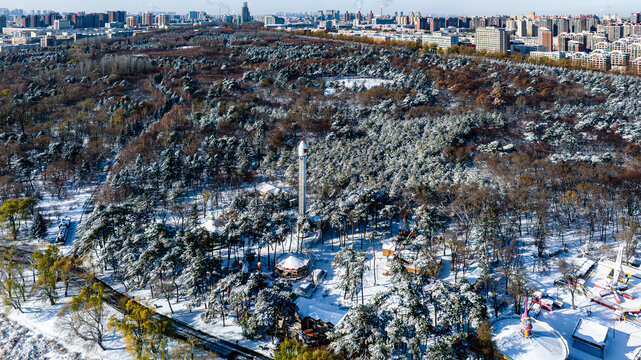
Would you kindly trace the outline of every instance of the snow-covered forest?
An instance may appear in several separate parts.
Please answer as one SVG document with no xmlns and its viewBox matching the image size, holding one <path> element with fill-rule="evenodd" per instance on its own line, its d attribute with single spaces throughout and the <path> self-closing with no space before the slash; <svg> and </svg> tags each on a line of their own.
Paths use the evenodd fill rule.
<svg viewBox="0 0 641 360">
<path fill-rule="evenodd" d="M 199 27 L 153 32 L 132 38 L 86 41 L 67 46 L 0 55 L 0 215 L 5 256 L 0 259 L 0 292 L 7 311 L 24 312 L 24 306 L 63 306 L 60 315 L 71 328 L 78 316 L 91 316 L 100 329 L 82 329 L 76 337 L 102 345 L 102 332 L 120 333 L 132 357 L 157 356 L 190 346 L 188 342 L 175 342 L 162 321 L 140 330 L 146 335 L 133 339 L 129 325 L 141 320 L 143 306 L 271 356 L 261 345 L 292 337 L 302 342 L 297 285 L 274 274 L 278 261 L 288 253 L 302 253 L 329 274 L 323 300 L 345 314 L 328 331 L 317 356 L 357 359 L 441 359 L 494 358 L 490 321 L 502 315 L 522 312 L 525 298 L 542 287 L 533 278 L 561 279 L 571 275 L 571 258 L 609 256 L 624 243 L 624 262 L 634 262 L 639 251 L 641 179 L 641 78 L 468 56 L 437 54 L 397 45 L 352 43 L 263 30 Z M 309 146 L 307 177 L 309 212 L 303 217 L 297 211 L 298 160 L 295 148 L 303 137 Z M 103 291 L 94 278 L 133 298 L 141 299 L 121 309 L 102 309 Z M 384 244 L 415 249 L 414 274 L 400 260 L 382 257 Z M 35 252 L 25 264 L 11 258 L 10 246 Z M 73 210 L 73 234 L 58 237 L 60 223 Z M 372 86 L 337 80 L 348 78 L 380 79 Z M 260 183 L 275 184 L 281 191 L 266 194 L 257 189 Z M 72 209 L 63 204 L 82 195 L 88 199 Z M 316 234 L 316 243 L 299 238 L 301 233 Z M 574 291 L 562 285 L 562 293 L 574 302 Z"/>
</svg>

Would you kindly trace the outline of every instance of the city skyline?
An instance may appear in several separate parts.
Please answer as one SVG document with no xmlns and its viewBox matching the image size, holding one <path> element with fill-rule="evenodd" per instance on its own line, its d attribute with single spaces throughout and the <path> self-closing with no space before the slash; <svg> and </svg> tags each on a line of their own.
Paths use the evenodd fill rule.
<svg viewBox="0 0 641 360">
<path fill-rule="evenodd" d="M 482 3 L 471 2 L 428 4 L 414 0 L 378 1 L 357 0 L 348 3 L 336 0 L 326 1 L 321 4 L 309 1 L 280 0 L 271 2 L 258 1 L 248 2 L 252 14 L 260 15 L 282 13 L 310 12 L 331 9 L 354 12 L 358 11 L 365 12 L 372 10 L 375 14 L 379 14 L 382 6 L 383 14 L 393 14 L 397 12 L 419 11 L 424 14 L 442 15 L 446 16 L 457 15 L 473 16 L 502 15 L 520 15 L 532 10 L 541 15 L 564 15 L 593 14 L 597 15 L 614 14 L 624 17 L 641 8 L 637 0 L 607 1 L 593 0 L 562 2 L 551 0 L 541 0 L 535 5 L 522 1 L 490 0 Z M 14 4 L 3 5 L 10 9 L 19 8 L 28 12 L 32 10 L 51 10 L 61 12 L 75 12 L 80 11 L 95 12 L 118 9 L 133 13 L 148 11 L 185 13 L 189 11 L 205 11 L 211 15 L 226 14 L 239 14 L 243 1 L 186 0 L 179 3 L 166 1 L 148 1 L 140 0 L 135 2 L 120 0 L 114 0 L 107 6 L 104 2 L 92 1 L 81 3 L 69 0 L 50 1 L 38 0 L 27 0 Z"/>
</svg>

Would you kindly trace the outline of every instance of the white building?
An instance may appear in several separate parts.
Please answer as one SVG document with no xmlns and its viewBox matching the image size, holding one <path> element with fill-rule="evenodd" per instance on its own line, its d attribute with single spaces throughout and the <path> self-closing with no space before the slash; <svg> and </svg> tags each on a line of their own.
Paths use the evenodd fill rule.
<svg viewBox="0 0 641 360">
<path fill-rule="evenodd" d="M 70 21 L 68 20 L 56 19 L 54 22 L 53 28 L 56 30 L 66 29 L 70 29 L 71 27 Z"/>
<path fill-rule="evenodd" d="M 454 35 L 450 35 L 446 33 L 433 33 L 431 34 L 427 34 L 422 36 L 422 41 L 423 45 L 430 44 L 436 44 L 438 48 L 446 50 L 447 49 L 454 45 L 458 45 L 459 41 L 458 36 Z"/>
<path fill-rule="evenodd" d="M 530 53 L 530 57 L 535 58 L 548 58 L 553 60 L 557 60 L 565 58 L 565 52 L 557 51 L 533 51 Z"/>
<path fill-rule="evenodd" d="M 506 54 L 509 48 L 509 37 L 504 29 L 493 27 L 476 28 L 475 42 L 477 51 L 483 51 Z"/>
</svg>

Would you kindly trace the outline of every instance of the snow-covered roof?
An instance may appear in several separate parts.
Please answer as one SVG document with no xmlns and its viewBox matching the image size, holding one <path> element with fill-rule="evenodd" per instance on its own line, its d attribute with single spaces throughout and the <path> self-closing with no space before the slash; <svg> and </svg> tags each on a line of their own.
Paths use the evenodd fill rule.
<svg viewBox="0 0 641 360">
<path fill-rule="evenodd" d="M 292 254 L 293 255 L 290 255 L 286 258 L 278 262 L 277 266 L 278 266 L 284 269 L 299 269 L 308 265 L 309 261 L 308 259 L 297 256 Z"/>
<path fill-rule="evenodd" d="M 572 336 L 579 339 L 589 343 L 595 344 L 600 346 L 604 346 L 605 344 L 609 328 L 596 322 L 588 320 L 581 318 L 578 323 Z"/>
<path fill-rule="evenodd" d="M 263 194 L 270 193 L 274 195 L 284 192 L 283 190 L 275 186 L 265 182 L 261 182 L 256 186 L 256 190 L 261 193 Z"/>
<path fill-rule="evenodd" d="M 574 264 L 577 268 L 577 274 L 580 276 L 585 276 L 589 270 L 595 263 L 595 262 L 587 258 L 582 258 L 580 259 L 576 258 L 578 259 L 574 259 Z"/>
<path fill-rule="evenodd" d="M 308 148 L 304 140 L 301 140 L 301 141 L 298 146 L 298 156 L 300 157 L 304 157 L 308 154 L 307 153 Z"/>
<path fill-rule="evenodd" d="M 299 297 L 295 302 L 298 307 L 298 313 L 301 318 L 309 317 L 320 320 L 326 323 L 331 322 L 335 327 L 348 311 L 341 309 L 337 306 L 328 303 L 306 298 Z"/>
<path fill-rule="evenodd" d="M 547 324 L 543 322 L 532 319 L 532 328 L 533 337 L 529 338 L 523 337 L 520 332 L 521 327 L 520 322 L 520 316 L 516 315 L 498 319 L 492 324 L 492 328 L 493 339 L 500 353 L 512 360 L 530 360 L 534 359 L 557 360 L 565 360 L 569 354 L 567 343 L 562 336 Z"/>
<path fill-rule="evenodd" d="M 390 241 L 385 241 L 383 244 L 383 249 L 386 250 L 390 250 L 394 251 L 396 248 L 396 244 L 394 242 Z"/>
</svg>

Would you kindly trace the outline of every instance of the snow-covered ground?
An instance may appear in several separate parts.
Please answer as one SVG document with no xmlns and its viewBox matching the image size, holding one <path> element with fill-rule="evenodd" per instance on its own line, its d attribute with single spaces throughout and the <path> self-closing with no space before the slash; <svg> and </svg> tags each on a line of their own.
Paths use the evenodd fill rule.
<svg viewBox="0 0 641 360">
<path fill-rule="evenodd" d="M 60 342 L 47 337 L 38 332 L 30 330 L 14 321 L 10 320 L 4 315 L 0 315 L 0 354 L 0 358 L 5 359 L 23 360 L 32 359 L 41 359 L 45 358 L 66 360 L 77 359 L 84 359 L 81 353 L 71 351 Z"/>
<path fill-rule="evenodd" d="M 591 304 L 579 294 L 574 298 L 578 308 L 572 310 L 569 305 L 571 301 L 569 293 L 554 286 L 554 280 L 560 279 L 554 259 L 549 261 L 549 270 L 541 271 L 535 267 L 535 250 L 531 236 L 525 233 L 521 241 L 523 267 L 528 270 L 526 274 L 532 287 L 558 297 L 566 303 L 564 308 L 550 312 L 543 310 L 537 319 L 547 323 L 560 333 L 568 343 L 571 358 L 590 359 L 588 355 L 572 347 L 572 332 L 576 323 L 583 316 L 611 328 L 606 347 L 606 359 L 633 359 L 641 345 L 641 329 L 628 322 L 614 322 L 614 311 L 595 304 Z M 368 300 L 388 287 L 390 279 L 383 274 L 387 259 L 382 254 L 382 240 L 372 246 L 367 240 L 363 239 L 363 249 L 366 253 L 368 267 L 364 279 L 364 290 L 352 299 L 348 298 L 336 287 L 338 281 L 331 263 L 340 247 L 336 234 L 332 237 L 325 233 L 324 243 L 305 241 L 302 251 L 312 261 L 312 269 L 324 269 L 328 274 L 309 300 L 302 298 L 297 302 L 301 316 L 312 315 L 334 322 L 339 321 L 349 309 L 356 304 Z M 228 317 L 224 327 L 220 318 L 210 324 L 202 321 L 203 307 L 188 309 L 186 300 L 182 296 L 178 302 L 172 297 L 173 315 L 165 299 L 152 299 L 149 289 L 129 291 L 128 296 L 146 299 L 157 306 L 159 312 L 168 315 L 205 332 L 246 347 L 269 354 L 269 339 L 251 340 L 244 338 L 240 327 L 233 317 Z M 84 356 L 109 359 L 123 359 L 128 357 L 121 338 L 114 334 L 107 352 L 85 349 L 86 344 L 79 344 L 66 338 L 65 334 L 59 333 L 55 315 L 59 306 L 50 307 L 41 303 L 31 303 L 23 315 L 12 311 L 9 318 L 49 338 L 56 339 L 70 351 L 82 352 Z M 67 199 L 59 200 L 42 191 L 44 199 L 38 203 L 50 223 L 48 242 L 55 240 L 58 222 L 65 218 L 76 224 L 80 222 L 85 204 L 90 198 L 95 187 L 91 186 L 82 189 L 70 191 Z M 564 235 L 569 252 L 561 256 L 569 260 L 580 255 L 579 248 L 583 245 L 581 233 L 570 232 Z M 254 191 L 254 185 L 249 185 L 240 190 L 220 192 L 219 206 L 214 210 L 215 218 L 227 209 L 232 198 L 241 192 Z M 455 276 L 450 270 L 451 255 L 447 252 L 442 258 L 442 268 L 438 279 L 453 281 Z M 557 236 L 549 236 L 546 247 L 551 250 L 562 248 L 562 240 Z M 125 292 L 123 285 L 112 279 L 111 273 L 107 272 L 99 276 L 120 291 Z M 478 278 L 481 269 L 473 263 L 464 276 L 471 280 Z M 208 216 L 202 218 L 202 225 L 210 230 L 217 230 L 218 226 Z M 361 248 L 360 233 L 346 239 L 346 244 L 352 244 L 357 249 Z M 509 306 L 502 310 L 503 315 L 513 314 L 513 308 Z M 71 241 L 67 241 L 61 248 L 64 254 L 70 247 Z M 389 233 L 387 227 L 382 224 L 378 231 L 384 231 L 387 239 Z M 289 246 L 278 246 L 278 251 L 281 255 Z M 614 252 L 603 251 L 603 255 L 613 257 Z M 393 224 L 393 232 L 398 234 L 398 223 Z M 299 286 L 302 281 L 293 282 L 294 287 Z M 75 237 L 71 233 L 67 239 L 71 240 Z M 263 248 L 263 265 L 266 252 Z"/>
<path fill-rule="evenodd" d="M 224 326 L 220 318 L 211 323 L 206 323 L 202 320 L 201 315 L 204 311 L 204 306 L 196 307 L 189 310 L 188 303 L 182 296 L 179 302 L 175 302 L 175 296 L 171 298 L 172 313 L 165 299 L 151 297 L 151 293 L 149 289 L 142 289 L 126 292 L 124 286 L 119 281 L 114 281 L 112 272 L 106 272 L 98 277 L 103 281 L 122 293 L 127 293 L 131 298 L 143 299 L 144 302 L 150 305 L 155 305 L 157 312 L 166 315 L 182 322 L 194 328 L 209 334 L 256 351 L 262 352 L 268 355 L 271 353 L 267 350 L 270 344 L 268 339 L 260 341 L 248 339 L 243 336 L 241 327 L 237 324 L 232 316 L 228 316 Z"/>
<path fill-rule="evenodd" d="M 89 185 L 82 188 L 69 189 L 66 197 L 59 199 L 55 196 L 44 190 L 40 182 L 36 182 L 36 188 L 41 195 L 42 199 L 38 201 L 37 205 L 46 221 L 48 221 L 48 233 L 46 239 L 46 243 L 55 243 L 56 238 L 60 230 L 59 226 L 65 219 L 71 223 L 64 243 L 58 244 L 61 253 L 66 254 L 70 251 L 75 235 L 78 226 L 83 218 L 83 214 L 96 188 L 95 184 Z M 42 241 L 37 241 L 31 240 L 31 244 L 44 245 Z"/>
<path fill-rule="evenodd" d="M 63 330 L 63 320 L 57 315 L 64 303 L 68 302 L 71 297 L 62 297 L 52 306 L 39 300 L 32 298 L 24 304 L 23 314 L 16 310 L 10 311 L 6 318 L 0 318 L 1 334 L 0 347 L 0 359 L 106 359 L 117 360 L 132 359 L 125 348 L 124 340 L 119 334 L 111 330 L 107 330 L 104 337 L 104 351 L 98 346 L 75 338 L 69 331 Z M 35 356 L 27 357 L 9 357 L 1 356 L 5 352 L 11 352 L 14 347 L 18 351 L 22 349 L 33 349 Z M 25 336 L 14 336 L 6 327 L 12 327 L 6 324 L 18 324 L 15 331 L 22 331 Z M 108 306 L 106 306 L 108 314 L 117 314 L 117 312 Z M 59 294 L 63 295 L 64 289 L 58 288 Z M 48 345 L 40 350 L 43 343 Z M 14 339 L 8 342 L 4 339 Z"/>
<path fill-rule="evenodd" d="M 69 301 L 78 291 L 78 287 L 70 286 L 68 298 L 63 296 L 64 290 L 60 282 L 58 292 L 60 296 L 56 304 L 52 306 L 31 296 L 23 305 L 23 312 L 12 310 L 7 312 L 7 316 L 0 319 L 2 330 L 0 344 L 0 359 L 109 359 L 118 360 L 131 358 L 125 348 L 124 341 L 118 333 L 108 330 L 104 338 L 105 351 L 96 345 L 88 343 L 74 337 L 70 332 L 63 329 L 61 318 L 57 316 L 63 304 Z M 69 189 L 66 197 L 60 199 L 44 190 L 40 181 L 36 181 L 36 189 L 42 198 L 37 204 L 44 218 L 49 222 L 47 238 L 43 240 L 32 239 L 19 241 L 21 245 L 43 248 L 48 244 L 54 243 L 59 230 L 59 224 L 66 218 L 71 224 L 65 243 L 58 246 L 62 255 L 70 251 L 75 235 L 76 228 L 83 216 L 83 212 L 96 188 L 95 184 L 77 189 Z M 118 313 L 113 309 L 106 306 L 109 315 Z M 23 229 L 29 229 L 30 223 L 23 225 Z"/>
<path fill-rule="evenodd" d="M 539 290 L 543 290 L 548 294 L 561 299 L 566 303 L 562 309 L 556 309 L 552 311 L 542 310 L 537 319 L 545 322 L 561 334 L 568 344 L 570 352 L 570 359 L 590 360 L 595 358 L 577 349 L 572 346 L 572 334 L 575 327 L 580 318 L 588 319 L 610 328 L 608 338 L 606 342 L 604 359 L 634 359 L 636 354 L 641 348 L 641 328 L 629 322 L 615 321 L 615 311 L 591 302 L 577 291 L 575 295 L 575 310 L 571 309 L 571 297 L 570 293 L 555 286 L 553 281 L 561 278 L 554 260 L 549 260 L 550 267 L 549 271 L 528 271 L 527 275 L 531 286 Z M 583 244 L 583 234 L 574 232 L 565 234 L 565 239 L 569 252 L 561 256 L 569 261 L 573 258 L 581 255 L 579 250 Z M 528 252 L 523 255 L 525 269 L 532 269 L 535 255 L 534 247 L 530 247 Z M 562 240 L 555 235 L 548 240 L 547 247 L 552 250 L 562 248 Z M 615 244 L 610 238 L 609 241 L 612 251 L 601 251 L 601 256 L 614 260 L 616 255 Z M 531 237 L 525 236 L 523 240 L 525 244 L 531 245 L 533 241 Z"/>
<path fill-rule="evenodd" d="M 355 87 L 364 87 L 369 90 L 370 89 L 377 86 L 381 86 L 392 82 L 392 80 L 376 78 L 364 77 L 347 77 L 343 78 L 338 78 L 326 79 L 331 88 L 333 86 L 338 86 L 343 87 L 348 89 L 352 89 Z"/>
</svg>

